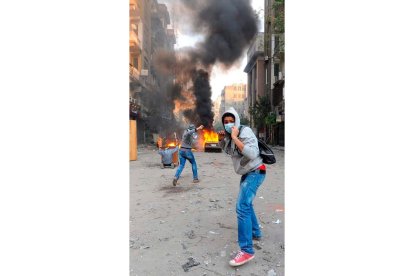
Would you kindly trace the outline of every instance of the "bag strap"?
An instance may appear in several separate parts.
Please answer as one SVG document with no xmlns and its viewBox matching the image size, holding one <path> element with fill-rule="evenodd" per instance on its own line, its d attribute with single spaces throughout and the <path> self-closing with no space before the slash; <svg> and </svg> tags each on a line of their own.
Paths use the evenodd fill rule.
<svg viewBox="0 0 414 276">
<path fill-rule="evenodd" d="M 244 125 L 240 125 L 239 128 L 239 132 L 237 137 L 239 137 L 241 133 L 245 126 Z M 237 150 L 237 152 L 241 155 L 242 155 L 240 151 L 237 147 L 238 146 L 235 146 L 235 150 Z"/>
<path fill-rule="evenodd" d="M 245 126 L 244 125 L 240 125 L 239 128 L 239 132 L 238 137 L 239 137 L 242 131 Z"/>
</svg>

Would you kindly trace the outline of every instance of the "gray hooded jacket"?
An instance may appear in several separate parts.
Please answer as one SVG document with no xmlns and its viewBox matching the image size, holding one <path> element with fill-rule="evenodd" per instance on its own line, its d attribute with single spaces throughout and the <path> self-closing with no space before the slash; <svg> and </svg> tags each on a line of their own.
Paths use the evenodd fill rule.
<svg viewBox="0 0 414 276">
<path fill-rule="evenodd" d="M 196 131 L 196 129 L 186 129 L 183 134 L 182 137 L 181 144 L 181 148 L 186 148 L 190 149 L 192 148 L 193 140 L 193 135 Z"/>
<path fill-rule="evenodd" d="M 231 156 L 235 172 L 238 174 L 243 175 L 258 168 L 263 162 L 259 154 L 258 140 L 250 127 L 244 126 L 241 132 L 238 137 L 244 145 L 243 151 L 240 152 L 232 139 L 230 134 L 226 133 L 225 137 L 219 144 L 223 151 Z M 223 113 L 222 122 L 224 118 L 224 114 L 231 113 L 235 118 L 235 127 L 240 128 L 240 119 L 238 114 L 235 109 L 232 107 Z"/>
</svg>

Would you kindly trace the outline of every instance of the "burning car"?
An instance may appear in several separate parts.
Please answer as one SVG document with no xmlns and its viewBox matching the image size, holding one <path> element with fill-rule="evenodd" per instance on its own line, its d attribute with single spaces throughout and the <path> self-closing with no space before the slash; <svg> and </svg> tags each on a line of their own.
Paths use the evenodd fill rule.
<svg viewBox="0 0 414 276">
<path fill-rule="evenodd" d="M 219 146 L 219 138 L 218 133 L 217 133 L 213 130 L 204 129 L 203 131 L 203 135 L 204 151 L 207 152 L 221 152 L 222 150 Z"/>
</svg>

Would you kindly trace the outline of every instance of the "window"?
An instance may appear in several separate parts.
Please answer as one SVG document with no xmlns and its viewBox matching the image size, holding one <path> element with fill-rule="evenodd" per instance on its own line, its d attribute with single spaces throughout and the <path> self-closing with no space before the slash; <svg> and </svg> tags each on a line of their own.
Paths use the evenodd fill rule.
<svg viewBox="0 0 414 276">
<path fill-rule="evenodd" d="M 133 66 L 138 69 L 138 57 L 134 57 L 133 60 Z"/>
<path fill-rule="evenodd" d="M 278 78 L 278 74 L 279 76 L 278 72 L 279 74 L 279 65 L 280 64 L 276 63 L 274 65 L 274 75 L 276 78 L 277 80 Z"/>
</svg>

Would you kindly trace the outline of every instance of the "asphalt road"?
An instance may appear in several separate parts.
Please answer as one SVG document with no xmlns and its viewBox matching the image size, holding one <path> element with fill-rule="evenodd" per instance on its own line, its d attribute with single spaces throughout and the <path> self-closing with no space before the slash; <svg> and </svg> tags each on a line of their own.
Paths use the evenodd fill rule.
<svg viewBox="0 0 414 276">
<path fill-rule="evenodd" d="M 191 167 L 188 161 L 177 186 L 173 188 L 172 181 L 176 169 L 160 169 L 160 157 L 152 146 L 140 146 L 138 150 L 138 161 L 130 161 L 130 275 L 275 275 L 284 276 L 284 151 L 276 149 L 277 163 L 268 166 L 266 178 L 258 191 L 254 202 L 255 210 L 261 224 L 264 238 L 255 244 L 255 259 L 245 265 L 235 268 L 228 265 L 229 261 L 238 250 L 237 237 L 237 219 L 235 210 L 240 178 L 234 171 L 229 157 L 222 153 L 194 152 L 198 167 L 200 183 L 193 184 Z"/>
</svg>

